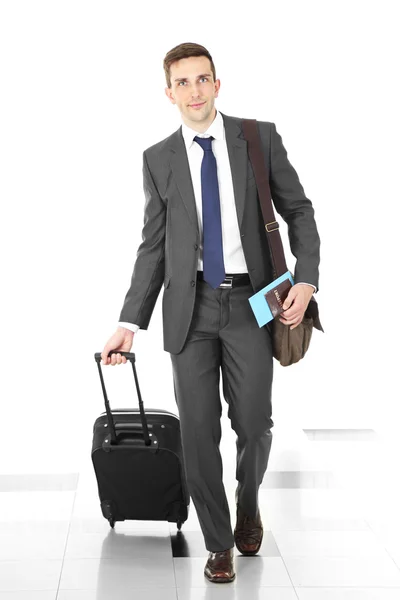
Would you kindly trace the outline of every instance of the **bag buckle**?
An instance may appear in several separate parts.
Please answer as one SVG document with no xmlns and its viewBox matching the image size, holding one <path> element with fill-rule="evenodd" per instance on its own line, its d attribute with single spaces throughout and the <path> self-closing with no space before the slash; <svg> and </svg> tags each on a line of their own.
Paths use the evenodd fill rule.
<svg viewBox="0 0 400 600">
<path fill-rule="evenodd" d="M 272 222 L 265 224 L 265 229 L 269 232 L 279 229 L 279 223 L 276 221 L 272 221 Z M 271 228 L 273 229 L 268 229 L 268 226 L 275 224 L 276 224 L 276 227 Z"/>
</svg>

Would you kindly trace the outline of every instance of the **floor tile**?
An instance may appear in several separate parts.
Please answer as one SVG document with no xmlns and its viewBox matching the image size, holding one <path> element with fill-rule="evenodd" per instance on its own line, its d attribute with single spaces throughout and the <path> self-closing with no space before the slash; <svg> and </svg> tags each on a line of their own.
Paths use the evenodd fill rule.
<svg viewBox="0 0 400 600">
<path fill-rule="evenodd" d="M 44 560 L 38 559 L 35 560 L 0 561 L 0 591 L 4 592 L 8 591 L 31 590 L 43 590 L 45 591 L 56 590 L 58 585 L 62 566 L 62 560 Z"/>
<path fill-rule="evenodd" d="M 277 531 L 273 533 L 279 550 L 283 558 L 290 557 L 319 557 L 323 556 L 332 557 L 363 557 L 374 556 L 387 558 L 388 554 L 383 544 L 372 531 Z"/>
<path fill-rule="evenodd" d="M 65 559 L 60 584 L 60 590 L 75 589 L 73 590 L 102 590 L 102 592 L 110 594 L 110 597 L 118 597 L 122 594 L 136 588 L 152 588 L 172 587 L 176 586 L 174 572 L 172 554 L 170 558 L 160 558 L 156 560 L 148 558 L 123 559 L 119 558 L 107 559 Z"/>
<path fill-rule="evenodd" d="M 70 519 L 75 496 L 75 492 L 66 491 L 64 492 L 56 492 L 51 491 L 47 492 L 0 492 L 0 522 L 8 521 L 51 520 L 62 521 L 60 520 Z"/>
<path fill-rule="evenodd" d="M 295 587 L 299 586 L 312 587 L 318 586 L 325 587 L 345 586 L 364 587 L 400 587 L 400 571 L 389 557 L 385 558 L 376 557 L 358 558 L 333 558 L 329 557 L 315 558 L 288 557 L 284 559 L 289 575 Z"/>
<path fill-rule="evenodd" d="M 156 560 L 159 558 L 171 558 L 171 541 L 169 532 L 164 533 L 160 533 L 156 531 L 134 531 L 134 530 L 122 532 L 110 529 L 107 533 L 70 533 L 65 554 L 65 559 L 90 558 L 114 559 L 121 558 L 131 559 L 142 558 L 153 558 Z"/>
<path fill-rule="evenodd" d="M 48 533 L 29 532 L 27 533 L 10 533 L 1 535 L 0 552 L 0 561 L 9 560 L 49 559 L 63 559 L 67 538 L 67 532 L 50 534 Z"/>
<path fill-rule="evenodd" d="M 13 535 L 17 536 L 22 535 L 38 535 L 36 536 L 45 535 L 67 535 L 70 525 L 70 520 L 66 519 L 58 521 L 56 520 L 42 520 L 38 519 L 30 520 L 19 520 L 15 521 L 10 519 L 9 521 L 0 521 L 0 536 L 7 535 Z"/>
</svg>

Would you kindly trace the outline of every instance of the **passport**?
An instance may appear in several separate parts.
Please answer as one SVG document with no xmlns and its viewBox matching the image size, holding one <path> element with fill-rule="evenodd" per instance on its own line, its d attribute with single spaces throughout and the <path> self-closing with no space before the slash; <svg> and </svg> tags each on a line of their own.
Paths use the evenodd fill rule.
<svg viewBox="0 0 400 600">
<path fill-rule="evenodd" d="M 291 272 L 288 271 L 257 292 L 248 299 L 258 324 L 260 328 L 272 320 L 277 316 L 283 312 L 283 304 L 294 282 Z"/>
</svg>

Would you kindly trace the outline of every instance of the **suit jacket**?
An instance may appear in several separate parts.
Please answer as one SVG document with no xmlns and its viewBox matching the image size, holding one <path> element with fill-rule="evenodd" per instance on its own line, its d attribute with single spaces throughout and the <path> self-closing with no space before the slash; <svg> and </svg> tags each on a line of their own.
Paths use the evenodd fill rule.
<svg viewBox="0 0 400 600">
<path fill-rule="evenodd" d="M 162 285 L 164 286 L 162 304 L 164 350 L 174 354 L 179 353 L 184 345 L 192 318 L 197 283 L 196 279 L 200 236 L 195 200 L 187 154 L 180 126 L 173 134 L 143 151 L 143 185 L 145 198 L 144 224 L 131 279 L 118 321 L 138 324 L 141 329 L 147 329 Z M 289 161 L 280 136 L 273 122 L 258 121 L 264 155 L 270 172 L 270 189 L 275 209 L 287 224 L 291 251 L 296 258 L 294 277 L 295 283 L 304 281 L 314 284 L 318 291 L 320 252 L 320 242 L 311 201 L 306 197 L 296 171 Z M 247 151 L 247 143 L 243 135 L 240 118 L 226 115 L 220 111 L 223 118 L 234 191 L 236 208 L 243 249 L 254 294 L 273 280 L 272 265 L 254 174 Z"/>
</svg>

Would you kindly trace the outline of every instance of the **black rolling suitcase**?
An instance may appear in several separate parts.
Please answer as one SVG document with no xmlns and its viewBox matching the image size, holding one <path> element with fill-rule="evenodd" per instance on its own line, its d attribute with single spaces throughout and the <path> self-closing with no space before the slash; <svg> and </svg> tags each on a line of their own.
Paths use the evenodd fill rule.
<svg viewBox="0 0 400 600">
<path fill-rule="evenodd" d="M 179 417 L 171 412 L 159 409 L 149 409 L 144 411 L 135 365 L 135 353 L 120 352 L 132 365 L 139 402 L 139 409 L 118 409 L 110 410 L 101 367 L 101 353 L 94 353 L 99 372 L 106 410 L 95 421 L 93 431 L 92 460 L 97 480 L 101 509 L 103 515 L 113 528 L 116 521 L 133 520 L 155 520 L 175 522 L 179 530 L 188 517 L 188 508 L 190 501 L 186 480 L 186 475 L 182 450 Z"/>
</svg>

